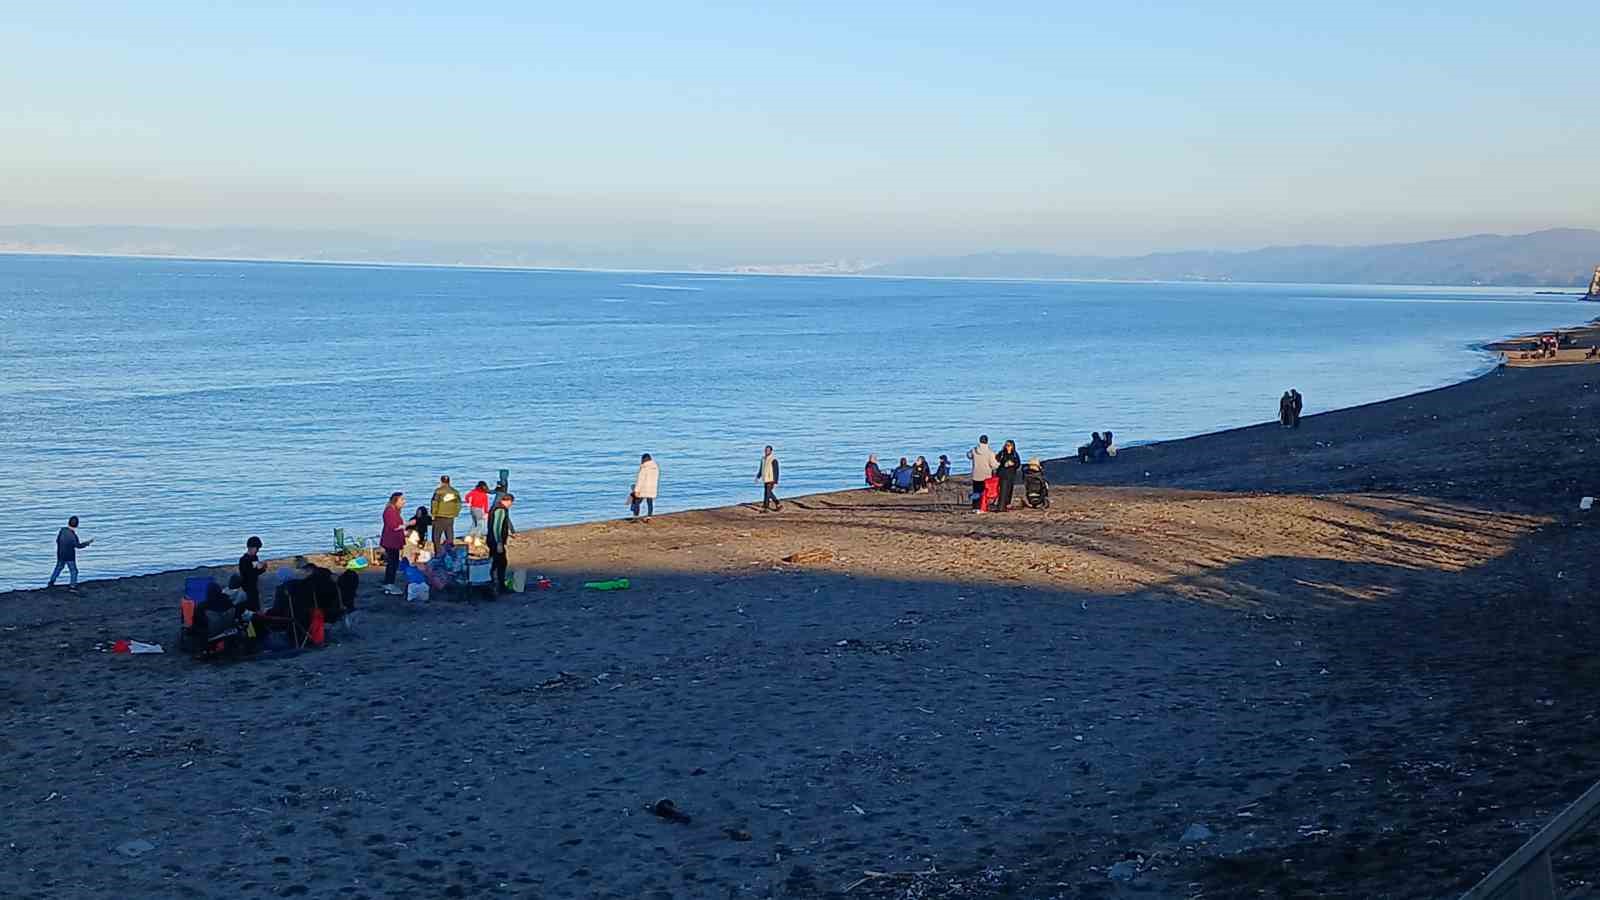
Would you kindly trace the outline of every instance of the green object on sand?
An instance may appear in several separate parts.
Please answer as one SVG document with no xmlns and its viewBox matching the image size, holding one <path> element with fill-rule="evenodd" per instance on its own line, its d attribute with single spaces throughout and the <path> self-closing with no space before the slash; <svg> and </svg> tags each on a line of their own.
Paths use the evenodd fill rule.
<svg viewBox="0 0 1600 900">
<path fill-rule="evenodd" d="M 605 591 L 626 590 L 630 588 L 630 584 L 629 579 L 624 578 L 602 581 L 593 581 L 584 583 L 583 587 L 588 590 Z"/>
</svg>

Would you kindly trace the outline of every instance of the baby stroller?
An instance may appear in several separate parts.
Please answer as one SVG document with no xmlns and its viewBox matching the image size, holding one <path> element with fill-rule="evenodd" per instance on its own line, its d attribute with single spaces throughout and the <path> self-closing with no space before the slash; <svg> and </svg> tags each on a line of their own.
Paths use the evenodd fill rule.
<svg viewBox="0 0 1600 900">
<path fill-rule="evenodd" d="M 1025 476 L 1025 501 L 1029 508 L 1048 508 L 1050 504 L 1049 493 L 1049 484 L 1043 475 L 1041 466 L 1037 459 L 1031 459 L 1028 464 Z"/>
</svg>

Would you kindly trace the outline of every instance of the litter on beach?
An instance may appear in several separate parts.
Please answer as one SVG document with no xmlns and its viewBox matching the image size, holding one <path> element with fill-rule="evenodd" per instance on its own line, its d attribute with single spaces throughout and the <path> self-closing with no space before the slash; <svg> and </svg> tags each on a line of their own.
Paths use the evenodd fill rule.
<svg viewBox="0 0 1600 900">
<path fill-rule="evenodd" d="M 1595 498 L 1591 496 L 1586 496 L 1581 499 L 1579 505 L 1580 510 L 1587 511 L 1591 509 L 1594 503 Z"/>
<path fill-rule="evenodd" d="M 110 650 L 114 654 L 160 654 L 164 652 L 162 645 L 124 639 L 115 642 Z"/>
</svg>

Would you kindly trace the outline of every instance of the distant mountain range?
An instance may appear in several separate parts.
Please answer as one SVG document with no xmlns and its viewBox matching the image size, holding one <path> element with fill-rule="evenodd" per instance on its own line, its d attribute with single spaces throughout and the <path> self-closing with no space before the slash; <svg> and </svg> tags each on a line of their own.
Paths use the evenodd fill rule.
<svg viewBox="0 0 1600 900">
<path fill-rule="evenodd" d="M 638 246 L 599 248 L 524 241 L 447 241 L 390 237 L 349 231 L 306 231 L 264 228 L 178 228 L 143 226 L 15 226 L 0 226 L 0 252 L 265 259 L 555 268 L 588 268 L 1008 278 L 1538 286 L 1584 288 L 1600 258 L 1600 229 L 1553 229 L 1518 235 L 1482 235 L 1424 242 L 1353 246 L 1299 245 L 1238 252 L 1201 251 L 1167 252 L 1128 257 L 1074 256 L 1035 252 L 999 252 L 876 263 L 800 261 L 773 265 L 743 265 L 720 258 L 687 258 L 683 253 Z"/>
<path fill-rule="evenodd" d="M 1071 279 L 1235 281 L 1268 282 L 1586 287 L 1594 267 L 1600 264 L 1600 229 L 1553 229 L 1518 235 L 1481 235 L 1423 242 L 1354 246 L 1309 245 L 1276 247 L 1240 252 L 1170 252 L 1131 257 L 1068 256 L 1043 253 L 992 253 L 902 261 L 872 267 L 867 273 L 878 275 Z"/>
</svg>

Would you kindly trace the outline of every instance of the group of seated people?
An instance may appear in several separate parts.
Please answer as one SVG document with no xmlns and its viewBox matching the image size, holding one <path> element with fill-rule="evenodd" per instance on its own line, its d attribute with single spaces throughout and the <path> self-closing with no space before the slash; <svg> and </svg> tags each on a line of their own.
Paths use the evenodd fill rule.
<svg viewBox="0 0 1600 900">
<path fill-rule="evenodd" d="M 1107 430 L 1103 435 L 1099 432 L 1093 432 L 1090 443 L 1078 447 L 1077 456 L 1080 463 L 1095 463 L 1108 461 L 1116 456 L 1117 452 L 1113 432 Z"/>
<path fill-rule="evenodd" d="M 950 463 L 946 455 L 940 455 L 937 469 L 931 469 L 924 456 L 918 456 L 913 464 L 907 457 L 901 457 L 897 466 L 892 471 L 886 472 L 879 465 L 876 455 L 869 455 L 865 468 L 865 483 L 869 488 L 900 493 L 924 492 L 930 489 L 932 484 L 942 484 L 948 480 L 950 473 Z"/>
<path fill-rule="evenodd" d="M 232 575 L 226 591 L 213 580 L 207 585 L 204 599 L 195 603 L 190 621 L 186 623 L 179 645 L 200 657 L 241 656 L 254 653 L 273 636 L 282 635 L 287 645 L 296 648 L 321 643 L 323 628 L 346 619 L 354 612 L 360 576 L 347 569 L 336 578 L 330 570 L 300 558 L 295 567 L 282 569 L 270 605 L 265 609 L 245 592 L 239 574 Z"/>
</svg>

